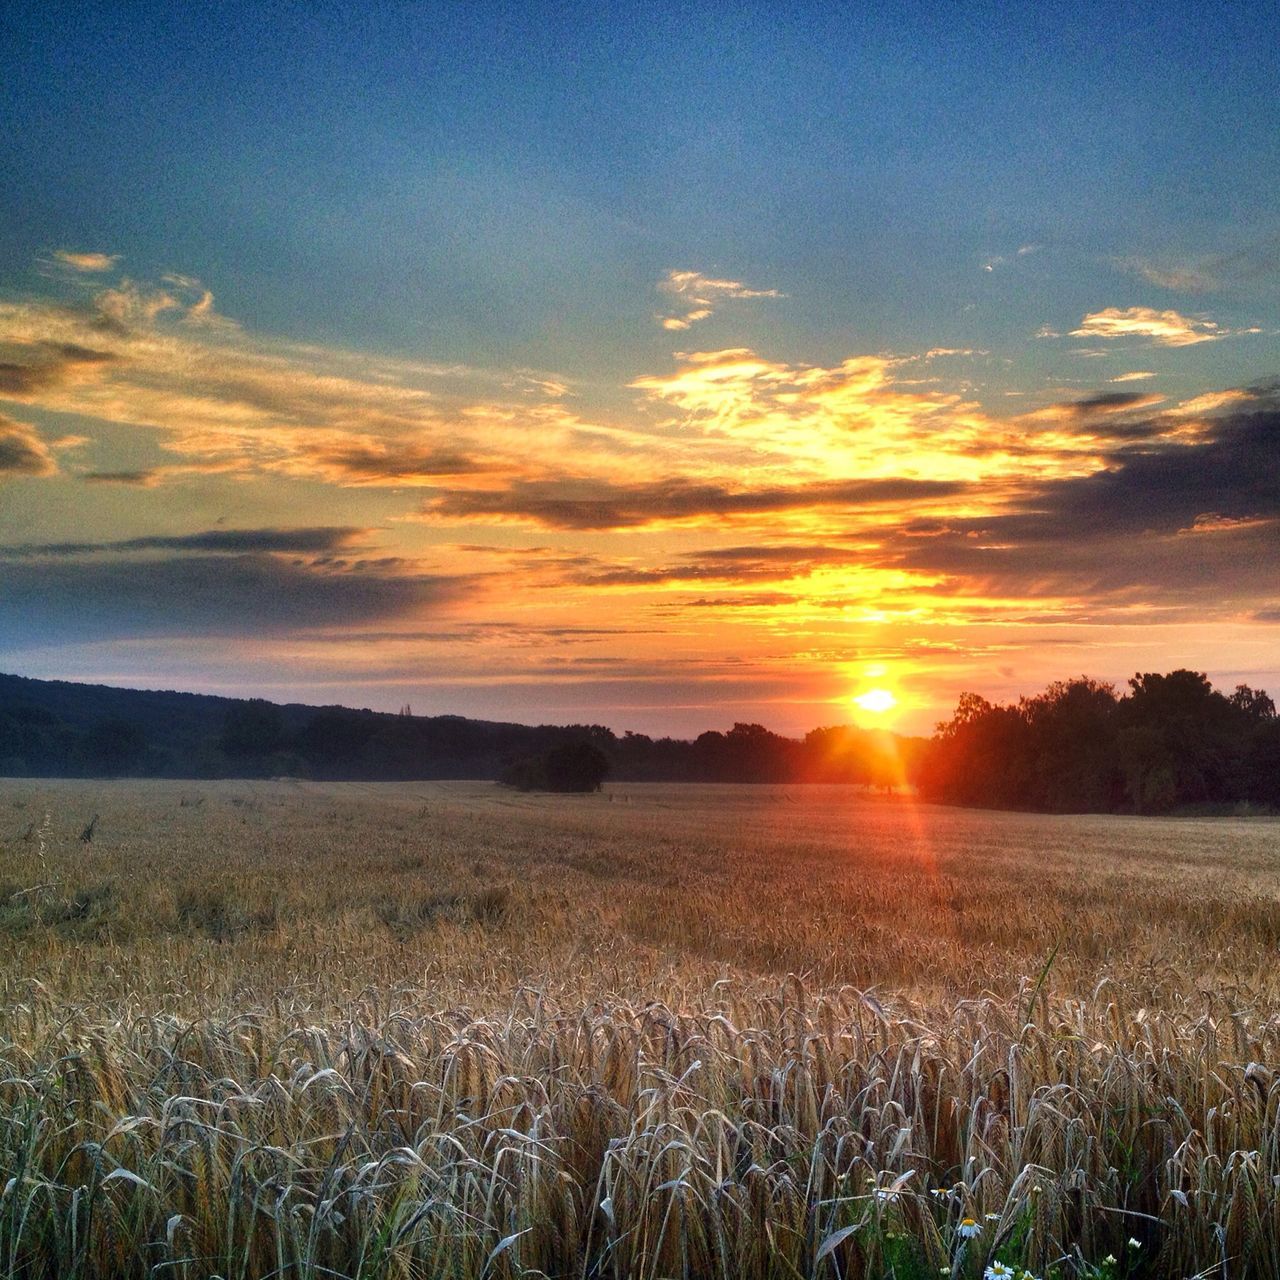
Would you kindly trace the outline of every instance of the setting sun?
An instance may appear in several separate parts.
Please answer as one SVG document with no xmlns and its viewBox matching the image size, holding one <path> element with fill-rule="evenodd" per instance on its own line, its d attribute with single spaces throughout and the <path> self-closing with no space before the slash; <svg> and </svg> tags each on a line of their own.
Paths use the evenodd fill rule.
<svg viewBox="0 0 1280 1280">
<path fill-rule="evenodd" d="M 875 688 L 852 698 L 852 702 L 863 711 L 875 715 L 883 715 L 894 709 L 897 704 L 897 698 L 889 691 L 882 688 Z"/>
</svg>

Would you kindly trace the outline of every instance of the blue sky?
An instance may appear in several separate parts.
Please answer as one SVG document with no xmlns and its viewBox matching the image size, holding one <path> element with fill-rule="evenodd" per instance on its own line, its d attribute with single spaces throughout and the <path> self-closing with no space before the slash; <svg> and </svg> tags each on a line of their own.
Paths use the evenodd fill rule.
<svg viewBox="0 0 1280 1280">
<path fill-rule="evenodd" d="M 541 500 L 554 486 L 690 476 L 740 488 L 785 476 L 776 428 L 746 429 L 769 415 L 736 410 L 736 452 L 717 453 L 723 409 L 657 382 L 690 367 L 688 356 L 748 350 L 764 362 L 727 393 L 804 383 L 804 372 L 874 359 L 902 396 L 950 395 L 945 429 L 922 399 L 915 436 L 894 428 L 884 447 L 902 454 L 941 431 L 972 431 L 969 414 L 1035 437 L 1047 419 L 1025 416 L 1108 395 L 1132 395 L 1120 412 L 1167 414 L 1208 395 L 1254 386 L 1278 372 L 1280 97 L 1274 92 L 1278 29 L 1273 6 L 1251 5 L 491 6 L 481 5 L 9 5 L 0 30 L 0 103 L 11 126 L 0 202 L 0 295 L 12 307 L 6 358 L 48 363 L 54 340 L 100 353 L 14 377 L 13 430 L 35 431 L 26 467 L 0 488 L 0 532 L 11 544 L 62 542 L 79 523 L 114 541 L 195 530 L 183 521 L 379 530 L 369 544 L 421 571 L 478 579 L 460 551 L 445 550 L 446 534 L 423 527 L 420 493 L 292 464 L 284 472 L 265 417 L 254 440 L 257 462 L 233 472 L 218 440 L 176 419 L 198 408 L 180 394 L 184 368 L 228 352 L 377 386 L 459 372 L 447 389 L 421 387 L 431 414 L 374 422 L 368 395 L 359 401 L 363 448 L 439 450 L 459 444 L 471 454 L 468 474 L 542 486 L 533 531 L 453 497 L 441 474 L 415 474 L 441 510 L 484 527 L 448 530 L 448 546 L 540 547 L 549 527 Z M 660 570 L 672 556 L 771 539 L 778 549 L 864 528 L 855 503 L 827 528 L 811 514 L 746 528 L 747 516 L 661 515 L 644 547 L 635 535 L 578 530 L 559 553 Z M 7 662 L 135 683 L 114 612 L 93 655 L 56 648 L 17 627 Z M 1028 682 L 1064 652 L 1044 647 L 1041 662 L 936 669 L 918 715 L 931 716 L 949 678 L 993 689 Z M 734 695 L 733 707 L 694 703 L 679 724 L 770 709 L 793 727 L 839 694 Z M 100 350 L 59 326 L 66 308 L 127 310 L 130 346 Z M 880 649 L 852 626 L 843 639 L 824 625 L 815 651 L 848 683 L 848 671 Z M 1014 477 L 1002 463 L 983 483 L 1007 503 L 1049 475 L 1073 477 L 1062 452 Z M 662 676 L 641 673 L 607 718 L 663 719 Z M 268 691 L 272 658 L 214 669 L 172 661 L 186 683 L 257 680 Z M 521 450 L 501 434 L 518 421 L 547 449 L 534 471 L 512 479 Z M 546 435 L 550 403 L 529 420 L 528 387 L 560 386 L 556 456 Z M 481 710 L 500 663 L 467 677 L 460 664 L 461 706 Z M 361 673 L 337 643 L 322 687 L 361 688 Z M 845 479 L 851 456 L 796 466 L 791 481 Z M 1145 641 L 1104 650 L 1096 674 L 1122 677 Z M 242 385 L 205 387 L 225 429 L 245 395 Z M 1099 440 L 1092 466 L 1118 467 L 1117 443 L 1143 434 L 1133 427 Z M 1266 614 L 1273 601 L 1260 586 L 1240 596 L 1231 615 Z M 154 366 L 144 327 L 186 346 Z M 754 618 L 780 664 L 785 628 L 766 613 Z M 1256 671 L 1260 630 L 1222 676 Z M 1221 512 L 1232 493 L 1189 515 L 1252 519 L 1262 509 Z M 643 441 L 687 439 L 684 457 L 655 454 Z M 620 640 L 606 656 L 639 670 L 644 662 Z M 826 429 L 805 417 L 798 456 Z M 857 454 L 857 466 L 881 474 L 885 452 Z M 1181 635 L 1182 652 L 1195 663 L 1205 636 Z M 1154 436 L 1172 445 L 1192 437 L 1167 423 Z M 901 563 L 883 544 L 873 559 L 882 573 Z M 329 433 L 341 427 L 337 410 L 313 408 Z M 792 417 L 795 399 L 771 400 L 768 412 Z M 293 401 L 280 431 L 305 428 Z"/>
</svg>

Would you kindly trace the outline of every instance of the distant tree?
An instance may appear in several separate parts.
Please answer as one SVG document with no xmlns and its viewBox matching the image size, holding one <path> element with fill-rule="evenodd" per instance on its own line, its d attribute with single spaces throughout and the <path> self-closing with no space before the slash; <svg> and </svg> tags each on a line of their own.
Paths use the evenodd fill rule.
<svg viewBox="0 0 1280 1280">
<path fill-rule="evenodd" d="M 1084 812 L 1110 809 L 1118 802 L 1123 786 L 1117 751 L 1117 710 L 1119 702 L 1114 685 L 1082 676 L 1077 679 L 1052 683 L 1042 694 L 1021 700 L 1019 706 L 1027 725 L 1031 769 L 1029 802 L 1033 807 L 1058 812 Z"/>
<path fill-rule="evenodd" d="M 279 707 L 262 699 L 255 699 L 234 702 L 227 710 L 219 740 L 220 749 L 228 756 L 237 759 L 265 757 L 279 751 L 286 741 L 283 717 Z"/>
<path fill-rule="evenodd" d="M 1243 683 L 1236 686 L 1232 694 L 1227 697 L 1228 704 L 1248 722 L 1255 724 L 1276 718 L 1276 706 L 1274 701 L 1264 690 L 1256 690 Z"/>
<path fill-rule="evenodd" d="M 1119 710 L 1121 729 L 1117 744 L 1130 798 L 1138 811 L 1155 812 L 1181 805 L 1221 802 L 1239 798 L 1243 788 L 1245 741 L 1239 731 L 1240 712 L 1220 693 L 1215 691 L 1205 674 L 1180 668 L 1166 675 L 1142 672 L 1129 681 L 1131 692 Z"/>
<path fill-rule="evenodd" d="M 498 781 L 521 790 L 541 790 L 565 793 L 585 793 L 599 790 L 610 771 L 610 762 L 603 752 L 590 742 L 581 741 L 561 744 L 536 755 L 524 757 L 508 765 Z"/>
<path fill-rule="evenodd" d="M 369 712 L 334 707 L 322 709 L 310 718 L 298 736 L 298 749 L 306 760 L 322 769 L 335 770 L 361 766 L 364 749 L 381 723 L 378 717 Z"/>
<path fill-rule="evenodd" d="M 147 745 L 145 731 L 137 723 L 119 718 L 112 718 L 97 722 L 86 732 L 81 744 L 82 757 L 88 770 L 96 774 L 124 774 L 136 767 L 144 757 Z"/>
<path fill-rule="evenodd" d="M 940 723 L 919 770 L 919 788 L 929 798 L 949 803 L 988 807 L 1017 808 L 1030 806 L 1031 778 L 1030 734 L 1026 714 L 1020 707 L 994 705 L 975 693 L 962 693 L 952 720 Z"/>
<path fill-rule="evenodd" d="M 1280 809 L 1280 717 L 1273 716 L 1256 724 L 1250 737 L 1245 758 L 1245 798 L 1254 803 Z"/>
</svg>

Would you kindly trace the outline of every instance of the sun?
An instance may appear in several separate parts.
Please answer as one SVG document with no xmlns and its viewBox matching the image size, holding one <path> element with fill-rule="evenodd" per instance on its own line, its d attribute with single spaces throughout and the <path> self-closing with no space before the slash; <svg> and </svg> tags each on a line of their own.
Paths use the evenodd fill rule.
<svg viewBox="0 0 1280 1280">
<path fill-rule="evenodd" d="M 851 702 L 865 712 L 874 715 L 884 715 L 893 710 L 897 704 L 897 699 L 889 690 L 882 688 L 874 688 L 852 698 Z"/>
</svg>

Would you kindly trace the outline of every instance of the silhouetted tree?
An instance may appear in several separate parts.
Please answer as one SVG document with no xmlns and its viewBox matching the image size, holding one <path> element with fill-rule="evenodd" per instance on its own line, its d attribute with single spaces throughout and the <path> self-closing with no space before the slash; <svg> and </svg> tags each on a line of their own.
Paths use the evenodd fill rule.
<svg viewBox="0 0 1280 1280">
<path fill-rule="evenodd" d="M 994 705 L 976 693 L 962 693 L 952 720 L 938 724 L 936 735 L 921 766 L 920 787 L 928 797 L 950 803 L 980 806 L 1018 808 L 1029 803 L 1029 730 L 1025 713 L 1019 708 Z"/>
<path fill-rule="evenodd" d="M 1052 683 L 1042 694 L 1021 700 L 1019 706 L 1026 723 L 1031 766 L 1029 780 L 1031 790 L 1026 799 L 1032 807 L 1058 812 L 1087 812 L 1114 808 L 1123 788 L 1116 743 L 1118 698 L 1113 685 L 1083 676 L 1077 679 Z"/>
<path fill-rule="evenodd" d="M 610 762 L 599 748 L 586 740 L 561 744 L 536 755 L 525 757 L 508 765 L 499 779 L 502 783 L 523 790 L 541 790 L 565 793 L 585 793 L 599 790 L 610 771 Z"/>
<path fill-rule="evenodd" d="M 1117 743 L 1130 799 L 1140 812 L 1158 812 L 1179 805 L 1215 802 L 1238 798 L 1243 778 L 1244 741 L 1238 731 L 1240 712 L 1213 687 L 1204 674 L 1180 668 L 1166 675 L 1142 673 L 1129 680 L 1131 693 L 1119 710 L 1122 727 Z"/>
<path fill-rule="evenodd" d="M 286 741 L 283 717 L 279 707 L 262 699 L 255 699 L 234 702 L 226 712 L 218 746 L 228 756 L 237 759 L 264 757 L 279 751 Z"/>
<path fill-rule="evenodd" d="M 350 769 L 361 764 L 362 752 L 379 725 L 378 719 L 370 713 L 342 708 L 326 708 L 317 712 L 303 727 L 298 737 L 298 749 L 305 759 L 323 770 Z"/>
<path fill-rule="evenodd" d="M 138 724 L 124 719 L 114 718 L 97 722 L 85 734 L 81 744 L 81 751 L 86 767 L 93 773 L 119 774 L 127 772 L 141 761 L 146 751 L 146 734 Z"/>
</svg>

